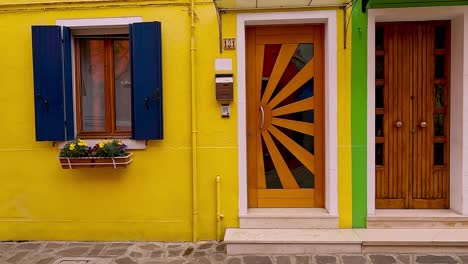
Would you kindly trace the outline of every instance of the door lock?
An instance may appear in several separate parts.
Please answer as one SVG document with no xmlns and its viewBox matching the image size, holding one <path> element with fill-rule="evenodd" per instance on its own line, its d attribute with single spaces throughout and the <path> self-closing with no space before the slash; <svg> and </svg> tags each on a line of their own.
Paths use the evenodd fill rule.
<svg viewBox="0 0 468 264">
<path fill-rule="evenodd" d="M 423 128 L 427 127 L 427 122 L 423 121 L 421 122 L 420 123 L 420 127 Z"/>
<path fill-rule="evenodd" d="M 400 128 L 404 125 L 403 124 L 401 121 L 396 121 L 395 123 L 395 127 Z"/>
</svg>

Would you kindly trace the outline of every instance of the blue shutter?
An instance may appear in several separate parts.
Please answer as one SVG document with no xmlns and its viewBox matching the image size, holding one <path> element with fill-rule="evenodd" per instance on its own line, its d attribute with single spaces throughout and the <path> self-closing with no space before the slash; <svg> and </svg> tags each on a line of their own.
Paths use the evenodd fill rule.
<svg viewBox="0 0 468 264">
<path fill-rule="evenodd" d="M 60 26 L 32 26 L 33 71 L 34 75 L 34 92 L 35 114 L 35 128 L 37 141 L 65 141 L 64 111 L 63 82 L 61 30 Z"/>
<path fill-rule="evenodd" d="M 160 22 L 146 22 L 144 23 L 135 23 L 130 25 L 131 64 L 132 82 L 132 134 L 134 139 L 146 140 L 151 139 L 163 139 L 163 109 L 162 70 L 161 47 L 161 26 Z"/>
<path fill-rule="evenodd" d="M 74 139 L 75 135 L 74 124 L 74 113 L 73 94 L 72 71 L 72 54 L 71 49 L 72 45 L 71 38 L 71 31 L 68 27 L 63 27 L 63 58 L 64 80 L 65 106 L 65 114 L 66 126 L 65 124 L 66 132 L 66 140 L 70 140 Z"/>
</svg>

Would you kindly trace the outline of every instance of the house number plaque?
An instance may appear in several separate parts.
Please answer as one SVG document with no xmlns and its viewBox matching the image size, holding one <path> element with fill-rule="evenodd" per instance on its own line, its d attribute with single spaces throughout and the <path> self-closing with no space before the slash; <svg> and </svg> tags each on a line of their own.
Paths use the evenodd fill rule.
<svg viewBox="0 0 468 264">
<path fill-rule="evenodd" d="M 223 41 L 223 49 L 226 50 L 235 50 L 236 48 L 236 39 L 234 38 L 224 38 Z"/>
</svg>

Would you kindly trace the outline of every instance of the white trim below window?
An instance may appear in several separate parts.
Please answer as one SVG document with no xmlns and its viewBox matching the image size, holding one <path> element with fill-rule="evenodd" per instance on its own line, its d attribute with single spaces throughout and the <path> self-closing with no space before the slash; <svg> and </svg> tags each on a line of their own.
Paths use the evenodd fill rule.
<svg viewBox="0 0 468 264">
<path fill-rule="evenodd" d="M 376 22 L 420 21 L 439 20 L 451 20 L 451 81 L 450 88 L 451 98 L 450 147 L 450 209 L 462 215 L 468 215 L 468 95 L 465 91 L 468 85 L 468 6 L 455 6 L 451 7 L 425 7 L 386 9 L 370 9 L 368 15 L 368 44 L 367 63 L 368 67 L 367 102 L 368 111 L 367 122 L 368 126 L 367 131 L 368 135 L 367 144 L 368 153 L 367 158 L 367 190 L 368 194 L 367 209 L 369 215 L 375 215 L 375 26 Z"/>
<path fill-rule="evenodd" d="M 246 144 L 246 82 L 245 69 L 246 71 L 245 50 L 246 46 L 245 39 L 245 27 L 249 25 L 299 24 L 318 23 L 325 24 L 325 133 L 326 137 L 325 142 L 325 207 L 330 215 L 338 215 L 337 162 L 337 52 L 337 31 L 336 10 L 322 10 L 318 11 L 280 12 L 252 13 L 243 13 L 237 15 L 237 40 L 238 46 L 237 51 L 238 115 L 238 134 L 239 198 L 239 215 L 246 215 L 248 210 L 247 199 L 247 159 L 246 155 L 247 151 Z"/>
</svg>

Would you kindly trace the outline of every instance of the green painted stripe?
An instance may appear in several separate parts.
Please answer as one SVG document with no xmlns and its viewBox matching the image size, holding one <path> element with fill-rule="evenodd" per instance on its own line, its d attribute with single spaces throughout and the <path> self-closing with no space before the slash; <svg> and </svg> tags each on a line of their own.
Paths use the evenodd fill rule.
<svg viewBox="0 0 468 264">
<path fill-rule="evenodd" d="M 367 14 L 361 12 L 362 1 L 359 0 L 353 10 L 352 19 L 352 33 L 351 76 L 351 132 L 352 154 L 352 191 L 353 227 L 358 228 L 366 227 L 367 203 Z"/>
<path fill-rule="evenodd" d="M 409 7 L 413 7 L 434 6 L 447 6 L 464 5 L 468 5 L 468 0 L 370 0 L 367 8 L 390 8 Z"/>
</svg>

